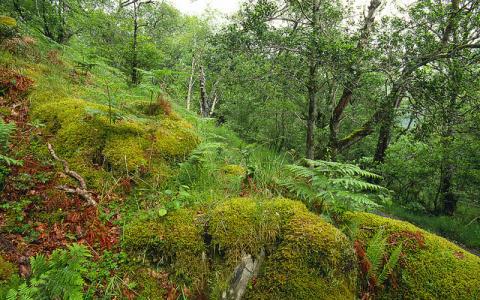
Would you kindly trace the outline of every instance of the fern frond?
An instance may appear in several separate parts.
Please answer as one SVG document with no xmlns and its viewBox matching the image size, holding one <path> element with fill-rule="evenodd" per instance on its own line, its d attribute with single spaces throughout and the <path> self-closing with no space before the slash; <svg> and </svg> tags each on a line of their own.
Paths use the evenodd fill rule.
<svg viewBox="0 0 480 300">
<path fill-rule="evenodd" d="M 308 178 L 311 177 L 315 176 L 316 174 L 314 170 L 303 166 L 295 165 L 287 165 L 285 168 L 286 170 L 290 172 L 296 177 Z"/>
<path fill-rule="evenodd" d="M 286 165 L 285 170 L 292 176 L 286 180 L 282 180 L 279 184 L 285 187 L 299 198 L 311 202 L 320 199 L 336 207 L 354 209 L 360 209 L 377 208 L 380 206 L 373 200 L 371 196 L 386 193 L 388 190 L 378 185 L 367 182 L 362 178 L 382 178 L 374 173 L 366 171 L 355 165 L 317 160 L 307 160 L 303 160 L 307 166 L 299 165 Z"/>
<path fill-rule="evenodd" d="M 1 155 L 0 153 L 0 162 L 2 162 L 9 166 L 22 166 L 23 164 L 23 162 L 22 161 L 13 159 L 4 155 Z"/>
<path fill-rule="evenodd" d="M 10 137 L 13 133 L 15 131 L 16 127 L 14 123 L 5 123 L 3 119 L 0 118 L 0 146 L 4 151 L 7 149 Z"/>
<path fill-rule="evenodd" d="M 18 296 L 18 291 L 14 289 L 10 289 L 7 294 L 6 296 L 6 300 L 17 300 Z"/>
<path fill-rule="evenodd" d="M 41 254 L 36 255 L 38 256 L 32 257 L 30 258 L 30 262 L 32 270 L 32 275 L 35 276 L 39 276 L 48 270 L 48 265 L 45 256 Z"/>
<path fill-rule="evenodd" d="M 277 183 L 281 186 L 285 187 L 287 189 L 292 193 L 298 198 L 303 200 L 310 201 L 314 198 L 316 198 L 315 191 L 313 191 L 311 185 L 307 183 L 304 181 L 298 181 L 286 179 L 287 180 L 278 181 Z"/>
<path fill-rule="evenodd" d="M 206 157 L 213 154 L 218 151 L 225 147 L 225 144 L 221 143 L 202 143 L 194 150 L 192 152 L 186 163 L 196 163 L 205 161 Z"/>
<path fill-rule="evenodd" d="M 378 276 L 378 271 L 382 263 L 382 261 L 385 251 L 386 244 L 386 240 L 383 230 L 378 230 L 368 244 L 366 252 L 366 255 L 371 264 L 370 275 Z"/>
<path fill-rule="evenodd" d="M 85 246 L 75 244 L 68 246 L 68 250 L 60 249 L 55 250 L 48 259 L 42 255 L 38 255 L 30 259 L 32 268 L 32 274 L 28 283 L 24 283 L 14 291 L 9 292 L 12 300 L 17 299 L 69 299 L 73 300 L 82 299 L 83 293 L 84 281 L 83 277 L 87 270 L 85 266 L 91 254 Z"/>
<path fill-rule="evenodd" d="M 385 281 L 388 275 L 390 275 L 397 264 L 400 257 L 403 246 L 404 245 L 400 243 L 392 252 L 386 264 L 385 264 L 381 273 L 378 277 L 378 283 L 381 284 Z"/>
<path fill-rule="evenodd" d="M 352 164 L 325 161 L 321 160 L 311 160 L 305 159 L 306 163 L 311 166 L 312 166 L 320 172 L 329 173 L 333 175 L 344 176 L 357 176 L 367 178 L 377 179 L 381 179 L 381 176 L 371 172 L 362 169 L 356 165 Z"/>
<path fill-rule="evenodd" d="M 349 190 L 356 191 L 369 191 L 373 192 L 386 191 L 387 189 L 378 185 L 363 181 L 355 178 L 347 177 L 345 178 L 338 178 L 330 179 L 330 183 L 340 185 Z"/>
</svg>

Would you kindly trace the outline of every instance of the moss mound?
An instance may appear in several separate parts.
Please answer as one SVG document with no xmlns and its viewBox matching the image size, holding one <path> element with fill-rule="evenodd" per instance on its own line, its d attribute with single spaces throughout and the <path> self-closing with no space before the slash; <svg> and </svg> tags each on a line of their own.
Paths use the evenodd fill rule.
<svg viewBox="0 0 480 300">
<path fill-rule="evenodd" d="M 478 299 L 480 295 L 480 258 L 469 253 L 445 239 L 425 231 L 409 223 L 390 219 L 367 213 L 350 213 L 346 216 L 351 222 L 358 224 L 360 230 L 357 238 L 362 241 L 368 241 L 378 229 L 382 229 L 390 236 L 390 240 L 396 243 L 403 242 L 404 248 L 404 253 L 396 270 L 396 284 L 387 283 L 386 287 L 379 293 L 379 299 Z"/>
<path fill-rule="evenodd" d="M 33 106 L 32 111 L 32 118 L 46 124 L 46 134 L 53 137 L 51 141 L 56 149 L 58 154 L 69 161 L 74 169 L 83 175 L 93 186 L 98 186 L 109 170 L 118 174 L 133 173 L 146 174 L 153 170 L 158 171 L 158 167 L 165 166 L 164 162 L 182 160 L 198 145 L 199 140 L 189 124 L 173 116 L 161 120 L 139 119 L 122 116 L 122 112 L 116 109 L 110 110 L 108 106 L 89 102 L 81 99 L 67 98 L 47 100 L 43 99 L 36 102 L 35 93 L 32 97 Z"/>
<path fill-rule="evenodd" d="M 256 256 L 264 249 L 266 256 L 259 273 L 245 297 L 249 299 L 353 299 L 355 294 L 355 283 L 356 277 L 354 253 L 347 238 L 338 230 L 314 214 L 309 212 L 304 205 L 296 201 L 284 199 L 266 200 L 262 201 L 245 198 L 239 198 L 225 201 L 212 209 L 208 214 L 196 213 L 190 210 L 181 209 L 163 218 L 150 214 L 137 218 L 124 228 L 124 244 L 130 251 L 140 255 L 147 253 L 151 263 L 159 263 L 171 273 L 172 280 L 210 291 L 210 298 L 218 298 L 228 285 L 235 267 L 245 253 Z"/>
<path fill-rule="evenodd" d="M 0 282 L 9 280 L 16 271 L 15 272 L 15 267 L 10 263 L 7 261 L 0 255 Z"/>
<path fill-rule="evenodd" d="M 142 255 L 146 255 L 151 258 L 154 264 L 159 263 L 167 269 L 172 275 L 174 281 L 191 286 L 199 287 L 202 283 L 205 270 L 206 262 L 204 258 L 205 247 L 202 235 L 202 226 L 199 226 L 197 218 L 193 211 L 183 209 L 162 218 L 150 213 L 135 219 L 124 228 L 124 246 L 132 252 Z"/>
</svg>

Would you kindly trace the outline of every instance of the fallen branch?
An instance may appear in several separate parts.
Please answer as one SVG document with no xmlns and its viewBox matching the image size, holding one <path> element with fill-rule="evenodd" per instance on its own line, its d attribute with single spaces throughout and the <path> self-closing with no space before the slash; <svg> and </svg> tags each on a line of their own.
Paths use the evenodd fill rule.
<svg viewBox="0 0 480 300">
<path fill-rule="evenodd" d="M 69 166 L 67 161 L 62 159 L 58 157 L 54 150 L 52 145 L 49 143 L 47 143 L 48 150 L 53 158 L 57 161 L 61 162 L 63 166 L 64 173 L 79 182 L 80 187 L 73 188 L 63 185 L 56 187 L 59 189 L 71 194 L 76 194 L 78 195 L 88 202 L 88 204 L 93 206 L 97 206 L 97 202 L 94 199 L 92 195 L 88 190 L 84 179 L 81 175 L 74 171 L 70 170 Z"/>
</svg>

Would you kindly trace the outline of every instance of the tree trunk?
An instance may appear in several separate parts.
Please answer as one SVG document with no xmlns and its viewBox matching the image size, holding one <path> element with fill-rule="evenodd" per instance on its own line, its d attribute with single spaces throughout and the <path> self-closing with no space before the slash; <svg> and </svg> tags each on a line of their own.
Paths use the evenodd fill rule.
<svg viewBox="0 0 480 300">
<path fill-rule="evenodd" d="M 447 215 L 453 215 L 456 210 L 457 203 L 457 199 L 453 191 L 453 187 L 452 183 L 454 172 L 454 167 L 452 163 L 447 160 L 442 167 L 441 172 L 440 185 L 439 190 L 441 198 L 443 209 L 443 213 Z"/>
<path fill-rule="evenodd" d="M 391 129 L 393 125 L 394 121 L 393 112 L 394 111 L 389 111 L 391 112 L 387 112 L 387 116 L 381 121 L 378 140 L 376 150 L 374 157 L 374 161 L 376 162 L 383 163 L 385 158 L 385 154 L 389 144 L 391 133 Z"/>
<path fill-rule="evenodd" d="M 131 82 L 134 86 L 135 85 L 139 83 L 138 73 L 137 66 L 138 68 L 137 55 L 138 33 L 139 26 L 138 25 L 138 5 L 135 1 L 133 4 L 134 10 L 133 8 L 134 16 L 134 30 L 133 35 L 132 52 L 131 73 Z"/>
<path fill-rule="evenodd" d="M 339 151 L 338 135 L 340 123 L 343 114 L 352 99 L 353 91 L 356 87 L 360 79 L 362 73 L 353 69 L 354 65 L 352 64 L 349 71 L 352 75 L 352 79 L 345 86 L 341 97 L 334 109 L 330 120 L 329 127 L 330 131 L 328 148 L 329 148 L 328 154 L 334 159 Z M 375 19 L 375 13 L 381 4 L 381 0 L 371 0 L 368 10 L 368 14 L 365 16 L 364 25 L 361 30 L 360 34 L 360 38 L 357 44 L 357 50 L 362 51 L 367 46 L 371 32 Z"/>
<path fill-rule="evenodd" d="M 453 191 L 454 165 L 453 158 L 451 154 L 451 149 L 454 137 L 454 120 L 457 108 L 457 99 L 459 94 L 458 85 L 461 79 L 457 70 L 461 68 L 455 61 L 453 61 L 449 66 L 449 72 L 453 86 L 450 96 L 449 104 L 447 109 L 444 113 L 444 121 L 446 126 L 446 130 L 443 134 L 442 144 L 443 148 L 443 154 L 440 184 L 440 193 L 443 206 L 443 213 L 452 216 L 456 210 L 458 200 Z M 444 35 L 443 43 L 447 45 L 450 34 L 454 44 L 458 44 L 458 33 L 457 35 L 458 23 L 455 18 L 455 17 L 459 9 L 459 0 L 452 0 L 451 13 L 450 20 Z"/>
<path fill-rule="evenodd" d="M 190 110 L 191 103 L 191 99 L 194 82 L 195 64 L 195 56 L 192 56 L 192 60 L 191 73 L 189 81 L 187 98 L 186 102 L 186 106 L 187 110 Z"/>
<path fill-rule="evenodd" d="M 401 98 L 402 96 L 400 94 L 401 89 L 394 89 L 395 93 L 392 98 L 394 104 L 395 103 L 394 107 L 387 111 L 386 110 L 385 118 L 382 119 L 381 124 L 377 146 L 374 158 L 375 161 L 380 163 L 384 162 L 385 154 L 390 142 L 391 130 L 394 124 L 394 110 L 400 106 Z M 444 48 L 446 47 L 449 41 L 451 36 L 456 34 L 456 29 L 457 25 L 455 21 L 455 16 L 459 8 L 459 0 L 452 0 L 451 13 L 450 17 L 449 22 L 446 27 L 441 42 Z M 412 73 L 414 69 L 409 70 L 407 69 L 402 73 L 403 77 Z M 447 180 L 448 175 L 445 175 Z M 446 174 L 450 172 L 445 172 Z"/>
<path fill-rule="evenodd" d="M 201 66 L 200 69 L 200 112 L 202 117 L 208 117 L 209 113 L 208 96 L 208 94 L 206 90 L 206 83 L 205 74 L 203 66 Z"/>
<path fill-rule="evenodd" d="M 319 33 L 319 15 L 320 5 L 318 1 L 312 1 L 312 21 L 311 19 L 312 34 L 309 44 L 309 67 L 308 78 L 306 86 L 307 87 L 308 107 L 307 125 L 306 142 L 306 158 L 314 160 L 315 155 L 315 146 L 314 133 L 316 125 L 317 113 L 317 104 L 318 82 L 317 78 L 318 76 L 318 45 L 316 41 Z"/>
<path fill-rule="evenodd" d="M 216 93 L 214 93 L 212 102 L 210 106 L 210 109 L 208 114 L 211 118 L 213 116 L 217 102 L 218 102 L 218 97 Z"/>
<path fill-rule="evenodd" d="M 317 109 L 316 105 L 317 99 L 317 92 L 318 88 L 317 83 L 317 72 L 318 68 L 316 62 L 310 64 L 309 71 L 309 78 L 307 86 L 308 94 L 308 114 L 307 123 L 306 146 L 306 159 L 314 159 L 314 148 L 315 146 L 314 141 L 314 137 L 315 123 L 317 115 Z"/>
<path fill-rule="evenodd" d="M 441 143 L 442 149 L 442 160 L 440 166 L 440 176 L 438 192 L 438 198 L 435 204 L 437 212 L 438 214 L 453 215 L 456 209 L 457 199 L 453 191 L 454 165 L 451 153 L 452 142 L 454 138 L 453 121 L 453 115 L 455 112 L 457 93 L 456 91 L 452 91 L 449 105 L 443 113 L 445 129 L 442 133 L 442 139 Z"/>
</svg>

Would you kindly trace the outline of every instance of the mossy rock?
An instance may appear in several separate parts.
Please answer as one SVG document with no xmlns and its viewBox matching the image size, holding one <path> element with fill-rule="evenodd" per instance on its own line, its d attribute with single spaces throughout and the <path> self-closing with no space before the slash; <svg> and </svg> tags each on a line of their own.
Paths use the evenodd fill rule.
<svg viewBox="0 0 480 300">
<path fill-rule="evenodd" d="M 161 167 L 183 159 L 198 145 L 199 140 L 190 125 L 181 119 L 167 118 L 160 121 L 150 120 L 138 120 L 126 118 L 113 122 L 108 116 L 121 114 L 120 110 L 113 109 L 110 114 L 108 106 L 89 102 L 81 99 L 67 98 L 47 100 L 42 97 L 38 103 L 34 92 L 32 96 L 32 118 L 40 121 L 46 125 L 45 131 L 47 135 L 52 136 L 50 140 L 56 150 L 57 154 L 70 162 L 72 168 L 85 177 L 88 182 L 95 188 L 101 186 L 102 180 L 109 177 L 104 174 L 111 171 L 119 175 L 135 172 L 144 175 L 154 171 L 164 175 L 171 174 L 170 170 L 159 170 Z"/>
<path fill-rule="evenodd" d="M 16 272 L 15 268 L 13 264 L 7 261 L 0 255 L 0 285 L 2 281 L 8 281 Z"/>
<path fill-rule="evenodd" d="M 259 275 L 254 286 L 246 295 L 246 299 L 353 299 L 355 295 L 355 288 L 356 274 L 354 253 L 348 240 L 341 232 L 318 216 L 308 211 L 304 205 L 296 201 L 284 199 L 266 201 L 259 204 L 264 216 L 262 221 L 265 241 L 271 241 L 270 249 Z M 278 232 L 274 239 L 274 232 Z"/>
<path fill-rule="evenodd" d="M 182 120 L 178 120 L 174 117 L 170 118 L 161 119 L 160 126 L 156 131 L 155 136 L 156 140 L 153 148 L 155 153 L 164 158 L 177 160 L 186 158 L 190 153 L 200 142 L 199 138 L 197 136 L 193 131 L 192 126 L 188 123 Z"/>
<path fill-rule="evenodd" d="M 16 20 L 13 18 L 8 16 L 0 15 L 0 25 L 2 25 L 8 27 L 15 27 L 17 24 Z"/>
<path fill-rule="evenodd" d="M 163 286 L 162 283 L 163 278 L 161 274 L 151 269 L 140 268 L 135 270 L 135 274 L 133 275 L 135 283 L 137 283 L 136 289 L 138 293 L 136 299 L 144 300 L 159 299 L 166 299 L 167 292 Z"/>
<path fill-rule="evenodd" d="M 145 254 L 151 258 L 151 263 L 161 262 L 168 272 L 173 272 L 172 280 L 179 285 L 185 283 L 198 289 L 202 287 L 207 291 L 212 299 L 218 298 L 228 285 L 234 270 L 244 252 L 256 256 L 263 250 L 267 254 L 258 276 L 245 296 L 248 299 L 353 299 L 356 292 L 356 266 L 353 248 L 345 235 L 318 216 L 308 211 L 302 203 L 286 199 L 264 200 L 257 200 L 246 198 L 224 200 L 205 215 L 184 209 L 169 213 L 166 217 L 160 218 L 153 213 L 147 214 L 142 218 L 137 218 L 126 226 L 124 232 L 124 246 L 134 253 Z"/>
<path fill-rule="evenodd" d="M 107 161 L 109 161 L 115 169 L 119 170 L 124 169 L 126 173 L 136 170 L 143 169 L 148 167 L 148 161 L 145 155 L 145 150 L 147 147 L 148 141 L 142 138 L 133 136 L 124 137 L 120 136 L 114 136 L 108 138 L 105 146 L 102 152 Z"/>
<path fill-rule="evenodd" d="M 246 168 L 240 165 L 229 164 L 222 167 L 221 170 L 225 175 L 240 176 L 245 176 L 246 172 Z"/>
<path fill-rule="evenodd" d="M 124 237 L 123 244 L 126 249 L 134 253 L 141 255 L 147 254 L 154 263 L 160 263 L 172 274 L 172 279 L 179 283 L 197 287 L 202 283 L 206 268 L 206 262 L 204 257 L 205 249 L 202 227 L 197 224 L 198 222 L 195 213 L 190 210 L 182 209 L 163 217 L 151 213 L 138 217 L 124 228 Z"/>
<path fill-rule="evenodd" d="M 358 239 L 366 243 L 376 231 L 381 229 L 389 236 L 395 238 L 397 243 L 402 241 L 404 246 L 404 254 L 396 271 L 396 287 L 387 282 L 386 287 L 379 291 L 378 298 L 383 299 L 480 299 L 480 258 L 464 250 L 453 243 L 443 238 L 425 231 L 409 223 L 391 219 L 367 213 L 349 213 L 346 218 L 359 227 Z"/>
</svg>

